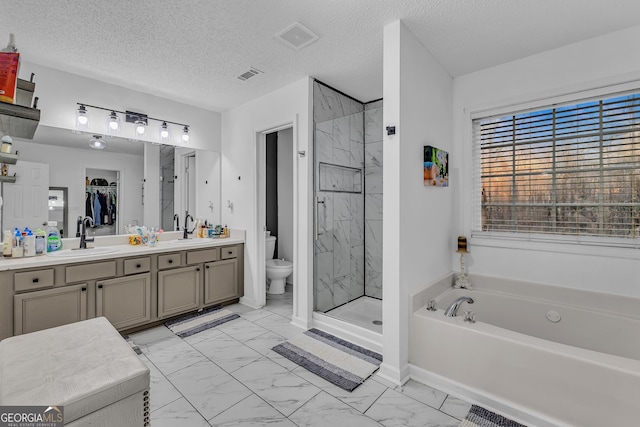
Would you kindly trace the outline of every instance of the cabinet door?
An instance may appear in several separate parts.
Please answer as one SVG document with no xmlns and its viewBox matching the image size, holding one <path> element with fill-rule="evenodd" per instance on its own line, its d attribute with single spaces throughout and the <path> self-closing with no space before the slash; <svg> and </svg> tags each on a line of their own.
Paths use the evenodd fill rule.
<svg viewBox="0 0 640 427">
<path fill-rule="evenodd" d="M 158 272 L 158 317 L 163 318 L 199 308 L 200 302 L 200 267 L 196 266 L 182 268 L 162 271 Z"/>
<path fill-rule="evenodd" d="M 237 274 L 237 259 L 229 259 L 205 264 L 205 299 L 204 304 L 207 305 L 232 299 L 239 297 Z"/>
<path fill-rule="evenodd" d="M 97 282 L 96 299 L 96 315 L 106 317 L 116 329 L 124 329 L 151 321 L 151 275 L 147 273 L 107 280 Z"/>
<path fill-rule="evenodd" d="M 23 334 L 84 320 L 87 318 L 87 284 L 80 284 L 58 288 L 19 294 L 14 296 L 14 331 L 15 335 Z"/>
</svg>

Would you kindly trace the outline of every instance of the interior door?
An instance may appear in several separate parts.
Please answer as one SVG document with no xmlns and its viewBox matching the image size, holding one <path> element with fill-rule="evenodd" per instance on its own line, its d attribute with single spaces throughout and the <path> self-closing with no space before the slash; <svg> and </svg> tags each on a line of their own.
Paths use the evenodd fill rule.
<svg viewBox="0 0 640 427">
<path fill-rule="evenodd" d="M 37 163 L 18 160 L 16 165 L 10 165 L 8 171 L 10 175 L 16 174 L 16 183 L 3 183 L 2 230 L 12 230 L 16 227 L 22 230 L 27 227 L 33 230 L 40 228 L 48 219 L 49 169 L 49 165 L 44 163 Z"/>
</svg>

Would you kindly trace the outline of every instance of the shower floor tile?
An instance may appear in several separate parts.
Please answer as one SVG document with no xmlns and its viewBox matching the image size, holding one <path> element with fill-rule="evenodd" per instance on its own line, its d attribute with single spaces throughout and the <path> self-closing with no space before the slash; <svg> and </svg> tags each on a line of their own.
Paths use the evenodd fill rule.
<svg viewBox="0 0 640 427">
<path fill-rule="evenodd" d="M 333 317 L 362 327 L 377 333 L 382 333 L 382 301 L 371 297 L 364 296 L 327 312 L 326 314 Z"/>
</svg>

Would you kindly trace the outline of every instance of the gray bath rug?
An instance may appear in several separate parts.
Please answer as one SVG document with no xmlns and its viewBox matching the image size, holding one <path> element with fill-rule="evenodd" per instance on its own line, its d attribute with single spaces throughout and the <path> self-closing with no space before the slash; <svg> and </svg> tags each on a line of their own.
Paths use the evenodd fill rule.
<svg viewBox="0 0 640 427">
<path fill-rule="evenodd" d="M 238 314 L 219 306 L 201 310 L 200 312 L 188 315 L 172 320 L 165 322 L 166 326 L 179 337 L 184 338 L 217 326 L 240 317 Z"/>
<path fill-rule="evenodd" d="M 461 423 L 459 427 L 526 427 L 526 426 L 492 412 L 476 405 L 472 405 L 472 406 L 465 418 Z"/>
<path fill-rule="evenodd" d="M 122 336 L 131 347 L 137 355 L 143 354 L 142 353 L 142 352 L 138 345 L 133 342 L 131 338 L 127 335 L 128 336 Z"/>
<path fill-rule="evenodd" d="M 352 391 L 361 384 L 378 369 L 382 361 L 381 355 L 316 329 L 311 329 L 276 346 L 272 350 L 324 379 L 345 390 Z"/>
</svg>

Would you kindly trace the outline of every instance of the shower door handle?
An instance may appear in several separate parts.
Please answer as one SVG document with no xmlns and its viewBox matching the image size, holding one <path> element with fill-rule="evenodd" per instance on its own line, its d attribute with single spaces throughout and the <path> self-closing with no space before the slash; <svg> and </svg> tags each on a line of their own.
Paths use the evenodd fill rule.
<svg viewBox="0 0 640 427">
<path fill-rule="evenodd" d="M 316 196 L 316 200 L 315 219 L 315 240 L 318 240 L 319 236 L 323 234 L 322 232 L 319 232 L 319 227 L 318 223 L 319 213 L 318 205 L 322 204 L 326 209 L 325 200 L 320 200 L 318 196 Z"/>
</svg>

